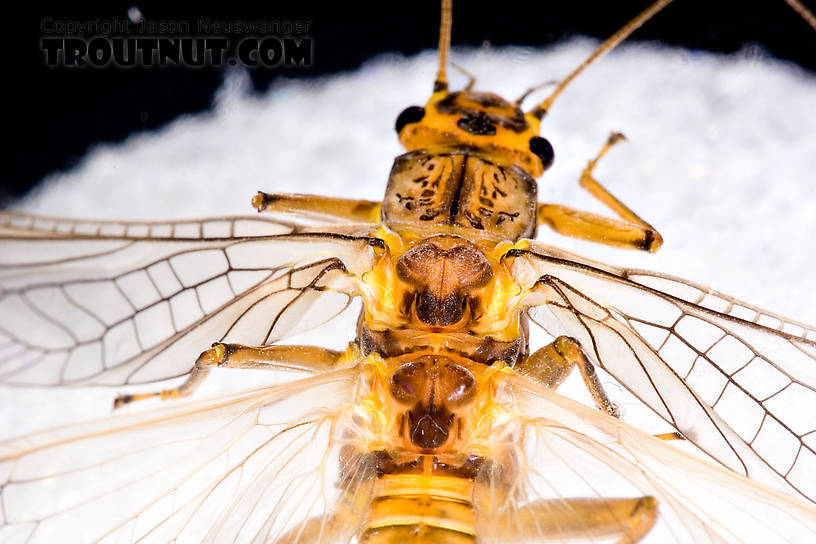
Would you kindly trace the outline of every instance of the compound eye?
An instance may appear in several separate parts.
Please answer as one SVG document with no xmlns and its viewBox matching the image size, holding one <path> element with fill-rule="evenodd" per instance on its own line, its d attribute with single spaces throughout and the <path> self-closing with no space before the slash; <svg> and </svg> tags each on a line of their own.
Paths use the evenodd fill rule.
<svg viewBox="0 0 816 544">
<path fill-rule="evenodd" d="M 390 391 L 392 396 L 399 402 L 405 404 L 414 404 L 422 398 L 428 376 L 425 368 L 422 364 L 407 363 L 400 366 L 392 375 L 390 379 Z"/>
<path fill-rule="evenodd" d="M 544 170 L 548 169 L 552 164 L 554 160 L 554 150 L 549 141 L 541 137 L 535 136 L 531 138 L 529 143 L 530 151 L 539 157 L 542 162 Z"/>
<path fill-rule="evenodd" d="M 408 124 L 416 123 L 422 120 L 425 114 L 425 110 L 423 107 L 415 106 L 410 106 L 401 112 L 398 116 L 395 125 L 396 132 L 399 133 Z"/>
</svg>

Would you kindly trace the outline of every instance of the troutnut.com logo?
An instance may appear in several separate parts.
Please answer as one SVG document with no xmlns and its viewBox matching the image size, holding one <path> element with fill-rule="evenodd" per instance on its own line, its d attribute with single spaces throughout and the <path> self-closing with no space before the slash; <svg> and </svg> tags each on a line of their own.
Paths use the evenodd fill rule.
<svg viewBox="0 0 816 544">
<path fill-rule="evenodd" d="M 40 24 L 41 36 L 40 43 L 45 65 L 58 68 L 147 67 L 184 66 L 191 67 L 216 67 L 239 64 L 250 67 L 311 66 L 314 48 L 312 37 L 308 35 L 312 22 L 296 20 L 265 20 L 253 21 L 201 18 L 192 23 L 186 20 L 108 19 L 80 20 L 61 20 L 45 17 Z"/>
</svg>

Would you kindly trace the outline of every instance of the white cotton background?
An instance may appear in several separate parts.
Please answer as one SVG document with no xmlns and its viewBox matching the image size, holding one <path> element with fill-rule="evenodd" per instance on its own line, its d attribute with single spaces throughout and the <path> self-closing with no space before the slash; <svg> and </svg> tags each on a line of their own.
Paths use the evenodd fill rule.
<svg viewBox="0 0 816 544">
<path fill-rule="evenodd" d="M 623 131 L 629 141 L 615 147 L 596 169 L 597 177 L 607 188 L 663 233 L 664 247 L 655 255 L 611 249 L 560 237 L 542 228 L 540 240 L 618 265 L 659 270 L 706 285 L 797 320 L 816 324 L 816 195 L 816 78 L 797 67 L 748 50 L 736 55 L 720 55 L 631 44 L 619 47 L 583 74 L 564 92 L 542 124 L 542 133 L 555 147 L 556 163 L 539 181 L 539 199 L 608 214 L 577 185 L 578 177 L 587 160 L 595 155 L 611 131 Z M 402 108 L 427 101 L 435 71 L 434 51 L 411 57 L 388 55 L 375 58 L 356 71 L 317 79 L 278 82 L 264 95 L 251 94 L 246 73 L 228 73 L 210 111 L 183 116 L 156 131 L 137 133 L 118 144 L 99 144 L 72 170 L 51 174 L 33 194 L 14 206 L 19 211 L 74 217 L 129 219 L 181 218 L 255 213 L 249 203 L 256 190 L 311 193 L 376 200 L 381 198 L 393 158 L 401 152 L 392 125 Z M 513 100 L 530 86 L 566 76 L 598 43 L 580 38 L 548 49 L 454 49 L 453 60 L 478 78 L 476 90 L 492 91 Z M 44 426 L 110 412 L 111 390 L 3 390 L 4 437 Z M 451 76 L 453 89 L 464 85 L 467 78 L 455 72 Z M 320 344 L 323 333 L 301 341 Z M 352 328 L 337 328 L 347 341 Z M 535 94 L 528 103 L 546 96 L 546 90 Z"/>
</svg>

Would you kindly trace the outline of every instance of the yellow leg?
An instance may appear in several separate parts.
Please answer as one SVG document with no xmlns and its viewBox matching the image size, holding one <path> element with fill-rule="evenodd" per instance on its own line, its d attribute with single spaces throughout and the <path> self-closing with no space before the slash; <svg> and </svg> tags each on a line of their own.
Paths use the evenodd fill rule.
<svg viewBox="0 0 816 544">
<path fill-rule="evenodd" d="M 643 539 L 649 532 L 657 520 L 658 512 L 658 502 L 652 495 L 639 498 L 624 498 L 602 499 L 576 498 L 545 500 L 537 501 L 522 507 L 517 511 L 507 514 L 508 519 L 499 523 L 498 527 L 508 527 L 512 532 L 502 539 L 506 542 L 548 542 L 554 539 L 588 538 L 593 539 L 619 536 L 616 544 L 635 544 Z"/>
<path fill-rule="evenodd" d="M 132 402 L 152 398 L 168 399 L 190 396 L 204 380 L 213 366 L 231 368 L 287 370 L 299 370 L 317 373 L 328 370 L 345 357 L 353 357 L 357 352 L 356 344 L 352 343 L 345 352 L 341 352 L 313 346 L 274 345 L 255 348 L 236 344 L 215 343 L 212 347 L 199 356 L 187 380 L 178 387 L 157 392 L 118 396 L 114 402 L 114 409 Z"/>
<path fill-rule="evenodd" d="M 516 365 L 516 370 L 551 389 L 556 389 L 569 375 L 574 367 L 578 368 L 582 378 L 596 405 L 600 410 L 614 417 L 619 417 L 619 411 L 616 405 L 609 399 L 598 378 L 593 365 L 586 357 L 578 341 L 570 337 L 560 336 L 552 343 L 538 350 Z"/>
<path fill-rule="evenodd" d="M 539 223 L 547 225 L 560 234 L 616 247 L 654 252 L 660 248 L 663 240 L 660 234 L 648 223 L 636 214 L 607 190 L 593 177 L 592 173 L 597 163 L 613 145 L 625 138 L 621 133 L 613 133 L 596 157 L 590 161 L 580 177 L 580 185 L 622 219 L 620 220 L 560 205 L 543 203 L 538 205 L 537 214 Z"/>
<path fill-rule="evenodd" d="M 269 193 L 258 192 L 252 200 L 252 206 L 260 212 L 264 211 L 296 214 L 307 218 L 325 220 L 339 220 L 357 223 L 378 223 L 380 219 L 380 213 L 381 203 L 367 200 L 358 200 L 328 197 L 316 195 Z"/>
<path fill-rule="evenodd" d="M 154 398 L 158 398 L 162 400 L 173 398 L 180 398 L 188 396 L 192 394 L 204 380 L 209 373 L 211 367 L 202 365 L 197 361 L 190 374 L 186 380 L 178 387 L 157 392 L 134 394 L 117 395 L 113 405 L 114 410 L 133 402 Z"/>
<path fill-rule="evenodd" d="M 656 438 L 667 441 L 678 440 L 685 440 L 682 434 L 676 431 L 674 432 L 664 433 L 653 435 Z"/>
</svg>

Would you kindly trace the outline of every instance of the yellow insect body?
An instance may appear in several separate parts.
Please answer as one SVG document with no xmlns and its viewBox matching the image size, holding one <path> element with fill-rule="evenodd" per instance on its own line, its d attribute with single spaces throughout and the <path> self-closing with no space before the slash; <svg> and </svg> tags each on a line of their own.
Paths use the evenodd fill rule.
<svg viewBox="0 0 816 544">
<path fill-rule="evenodd" d="M 433 94 L 424 108 L 425 114 L 419 122 L 407 126 L 399 132 L 399 141 L 407 151 L 424 150 L 431 153 L 441 153 L 445 150 L 468 148 L 478 149 L 480 153 L 504 166 L 515 165 L 535 178 L 539 177 L 550 164 L 542 164 L 542 159 L 529 149 L 530 140 L 539 136 L 539 120 L 530 113 L 524 113 L 519 107 L 494 94 L 470 91 L 450 92 L 446 89 Z"/>
<path fill-rule="evenodd" d="M 189 395 L 215 367 L 297 372 L 297 379 L 214 398 L 167 403 L 156 409 L 37 433 L 0 444 L 0 542 L 155 542 L 394 543 L 541 542 L 803 542 L 816 538 L 816 490 L 812 485 L 814 424 L 777 400 L 793 389 L 815 396 L 816 330 L 670 276 L 606 265 L 531 240 L 539 227 L 616 247 L 654 251 L 663 243 L 659 233 L 594 179 L 594 166 L 622 136 L 614 133 L 581 174 L 581 185 L 618 216 L 613 218 L 537 201 L 536 180 L 552 162 L 553 148 L 538 133 L 541 119 L 572 78 L 668 2 L 660 0 L 614 36 L 529 112 L 493 93 L 448 90 L 446 71 L 452 8 L 443 1 L 440 64 L 432 96 L 424 107 L 409 107 L 397 119 L 397 134 L 407 152 L 395 159 L 382 202 L 260 192 L 251 203 L 259 210 L 286 214 L 289 219 L 235 218 L 159 223 L 82 222 L 5 213 L 1 215 L 0 333 L 14 367 L 1 377 L 11 383 L 38 383 L 107 384 L 145 383 L 187 374 L 186 382 L 170 390 L 121 394 L 117 407 L 155 396 L 165 400 Z M 602 368 L 691 442 L 725 467 L 710 464 L 625 423 L 594 371 Z M 356 296 L 363 300 L 354 338 L 344 351 L 280 342 L 342 312 Z M 589 408 L 553 392 L 576 367 L 597 407 Z M 530 352 L 531 321 L 553 334 L 552 343 Z M 754 365 L 780 382 L 753 384 L 742 371 Z M 779 320 L 776 330 L 757 323 L 764 318 Z M 333 224 L 304 227 L 301 218 Z M 155 334 L 163 319 L 173 334 Z M 699 367 L 709 372 L 709 382 L 697 381 Z M 746 309 L 756 313 L 753 322 L 739 317 Z"/>
</svg>

